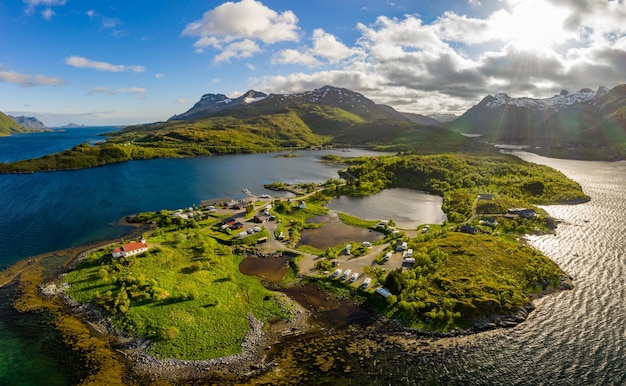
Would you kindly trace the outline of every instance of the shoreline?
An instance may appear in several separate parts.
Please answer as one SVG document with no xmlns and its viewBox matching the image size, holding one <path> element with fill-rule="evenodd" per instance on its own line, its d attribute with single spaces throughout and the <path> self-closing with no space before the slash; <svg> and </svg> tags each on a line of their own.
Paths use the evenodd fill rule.
<svg viewBox="0 0 626 386">
<path fill-rule="evenodd" d="M 33 264 L 39 264 L 47 257 L 60 254 L 68 254 L 60 273 L 45 283 L 39 283 L 38 288 L 39 295 L 45 298 L 55 297 L 61 298 L 66 309 L 97 333 L 103 335 L 112 345 L 111 349 L 124 357 L 127 376 L 152 381 L 160 380 L 175 381 L 194 379 L 233 379 L 247 381 L 266 373 L 278 365 L 273 358 L 268 358 L 269 350 L 276 344 L 289 344 L 288 339 L 270 326 L 268 332 L 264 331 L 262 322 L 249 314 L 250 329 L 242 342 L 242 352 L 224 357 L 202 360 L 158 359 L 148 353 L 149 341 L 127 336 L 122 332 L 115 331 L 108 322 L 108 317 L 104 316 L 94 306 L 78 304 L 65 295 L 62 289 L 54 291 L 45 290 L 51 283 L 58 282 L 66 272 L 73 269 L 91 252 L 119 242 L 119 239 L 97 241 L 84 245 L 51 252 L 23 260 L 11 266 L 20 268 L 4 285 L 16 279 Z M 446 355 L 446 350 L 453 349 L 505 330 L 524 322 L 535 309 L 535 301 L 551 294 L 574 288 L 571 284 L 572 278 L 564 274 L 560 286 L 545 290 L 538 294 L 529 295 L 529 303 L 512 315 L 495 315 L 487 319 L 473 322 L 472 326 L 466 329 L 442 333 L 418 330 L 404 326 L 393 320 L 379 318 L 375 326 L 366 329 L 375 334 L 383 334 L 390 343 L 406 338 L 417 343 L 411 343 L 427 351 L 438 352 L 442 350 L 441 355 Z M 316 331 L 315 326 L 307 320 L 314 311 L 307 309 L 295 300 L 299 311 L 296 316 L 290 320 L 278 323 L 293 333 L 290 337 L 302 335 L 304 340 L 311 331 L 323 334 L 333 334 L 321 328 Z M 123 237 L 138 237 L 152 227 L 142 223 L 130 223 L 125 216 L 116 223 L 120 226 L 131 227 Z M 346 326 L 334 332 L 342 333 L 351 326 Z"/>
</svg>

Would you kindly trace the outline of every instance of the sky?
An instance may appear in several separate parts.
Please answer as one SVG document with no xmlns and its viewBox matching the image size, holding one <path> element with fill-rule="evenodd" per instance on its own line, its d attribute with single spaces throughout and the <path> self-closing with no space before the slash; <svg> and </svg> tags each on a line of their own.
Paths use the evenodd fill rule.
<svg viewBox="0 0 626 386">
<path fill-rule="evenodd" d="M 613 87 L 626 83 L 626 5 L 623 0 L 323 0 L 153 1 L 3 0 L 0 4 L 0 110 L 6 114 L 34 116 L 51 128 L 72 123 L 87 125 L 125 125 L 163 121 L 192 107 L 204 94 L 213 93 L 236 97 L 251 89 L 268 93 L 291 93 L 311 90 L 328 85 L 351 89 L 379 103 L 390 105 L 399 111 L 425 114 L 442 113 L 460 114 L 488 95 L 503 92 L 513 97 L 548 98 L 564 89 L 573 92 L 584 88 Z"/>
</svg>

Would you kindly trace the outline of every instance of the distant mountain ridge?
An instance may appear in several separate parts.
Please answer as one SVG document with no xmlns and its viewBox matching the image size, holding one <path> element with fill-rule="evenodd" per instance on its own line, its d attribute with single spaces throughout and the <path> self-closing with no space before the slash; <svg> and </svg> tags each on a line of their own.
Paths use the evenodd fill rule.
<svg viewBox="0 0 626 386">
<path fill-rule="evenodd" d="M 330 86 L 325 86 L 315 90 L 289 94 L 267 94 L 252 90 L 235 99 L 231 99 L 222 94 L 206 94 L 189 110 L 182 114 L 173 116 L 169 121 L 178 120 L 192 120 L 217 116 L 233 115 L 239 117 L 249 117 L 257 115 L 270 114 L 305 105 L 329 106 L 340 108 L 345 111 L 355 114 L 367 120 L 376 119 L 396 119 L 408 121 L 407 117 L 388 106 L 379 105 L 359 93 L 347 89 Z"/>
<path fill-rule="evenodd" d="M 609 89 L 601 86 L 596 91 L 586 88 L 572 94 L 564 90 L 559 94 L 549 98 L 513 98 L 503 93 L 487 96 L 447 126 L 451 129 L 470 134 L 480 134 L 489 141 L 538 147 L 575 147 L 604 146 L 626 142 L 626 84 Z"/>
<path fill-rule="evenodd" d="M 314 90 L 290 94 L 268 94 L 251 90 L 236 98 L 229 98 L 223 94 L 205 94 L 192 108 L 163 122 L 126 127 L 110 137 L 110 142 L 150 143 L 152 147 L 161 146 L 165 149 L 178 146 L 188 153 L 205 154 L 262 151 L 319 146 L 363 146 L 392 151 L 419 151 L 430 154 L 439 151 L 471 150 L 485 145 L 442 127 L 436 120 L 422 115 L 401 113 L 389 106 L 378 104 L 359 93 L 343 88 L 325 86 Z"/>
<path fill-rule="evenodd" d="M 50 130 L 45 124 L 35 117 L 20 116 L 16 116 L 8 115 L 8 117 L 12 119 L 17 123 L 29 130 Z"/>
</svg>

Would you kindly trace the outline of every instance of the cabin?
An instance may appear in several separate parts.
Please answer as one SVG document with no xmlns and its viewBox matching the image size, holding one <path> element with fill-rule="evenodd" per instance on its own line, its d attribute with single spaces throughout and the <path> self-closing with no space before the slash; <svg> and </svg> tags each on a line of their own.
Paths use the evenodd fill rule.
<svg viewBox="0 0 626 386">
<path fill-rule="evenodd" d="M 534 209 L 520 208 L 511 208 L 509 209 L 508 210 L 508 214 L 511 215 L 516 215 L 523 218 L 531 218 L 536 217 L 536 213 Z"/>
<path fill-rule="evenodd" d="M 467 225 L 461 225 L 460 230 L 460 232 L 474 235 L 478 233 L 480 231 L 475 227 Z"/>
<path fill-rule="evenodd" d="M 141 241 L 125 244 L 118 248 L 114 249 L 111 255 L 115 258 L 132 256 L 147 251 L 149 247 L 148 246 L 143 239 Z"/>
</svg>

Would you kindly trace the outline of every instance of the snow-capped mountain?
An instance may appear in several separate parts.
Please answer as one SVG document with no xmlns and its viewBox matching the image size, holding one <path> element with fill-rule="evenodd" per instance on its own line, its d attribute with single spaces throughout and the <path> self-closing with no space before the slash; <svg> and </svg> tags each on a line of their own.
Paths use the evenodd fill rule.
<svg viewBox="0 0 626 386">
<path fill-rule="evenodd" d="M 251 104 L 267 98 L 267 94 L 251 90 L 237 98 L 232 99 L 223 94 L 204 94 L 201 98 L 193 107 L 183 114 L 173 116 L 168 120 L 188 120 L 197 118 L 219 112 L 220 111 L 233 108 L 237 106 Z"/>
<path fill-rule="evenodd" d="M 271 114 L 291 108 L 301 108 L 305 106 L 324 106 L 335 107 L 357 115 L 367 120 L 376 119 L 395 119 L 408 121 L 407 117 L 388 106 L 379 105 L 359 93 L 346 89 L 329 86 L 325 86 L 315 90 L 289 94 L 266 94 L 252 90 L 235 99 L 231 99 L 222 94 L 206 94 L 189 110 L 182 114 L 173 116 L 170 120 L 191 120 L 224 115 L 231 115 L 239 117 L 249 117 L 266 114 Z"/>
<path fill-rule="evenodd" d="M 447 126 L 467 134 L 480 134 L 489 141 L 512 144 L 540 146 L 578 146 L 590 143 L 597 144 L 606 137 L 599 135 L 610 126 L 615 141 L 626 137 L 625 121 L 621 116 L 626 108 L 625 86 L 619 86 L 610 90 L 605 87 L 600 87 L 595 91 L 588 89 L 583 89 L 575 93 L 570 93 L 564 90 L 559 94 L 549 98 L 514 98 L 502 93 L 487 96 L 457 119 Z"/>
<path fill-rule="evenodd" d="M 521 107 L 527 107 L 531 109 L 542 110 L 555 109 L 557 110 L 564 106 L 568 106 L 578 103 L 590 101 L 597 96 L 609 90 L 605 87 L 600 87 L 597 92 L 590 89 L 583 89 L 576 93 L 571 94 L 566 90 L 562 90 L 559 94 L 549 98 L 539 99 L 525 97 L 513 98 L 504 93 L 499 93 L 492 97 L 491 101 L 487 102 L 486 107 L 491 108 L 496 108 L 507 105 Z"/>
</svg>

